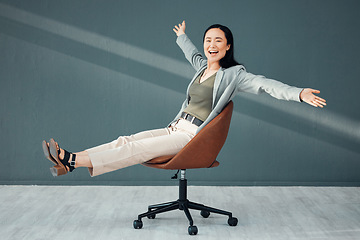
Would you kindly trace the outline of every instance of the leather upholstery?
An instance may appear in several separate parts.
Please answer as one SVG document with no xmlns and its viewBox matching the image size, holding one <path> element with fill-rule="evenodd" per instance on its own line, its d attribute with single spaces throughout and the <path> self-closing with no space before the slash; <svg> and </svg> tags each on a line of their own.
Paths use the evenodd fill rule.
<svg viewBox="0 0 360 240">
<path fill-rule="evenodd" d="M 219 166 L 219 163 L 216 158 L 225 142 L 228 133 L 233 109 L 233 103 L 231 100 L 220 114 L 205 126 L 182 150 L 175 155 L 157 157 L 142 164 L 149 167 L 164 169 L 169 169 L 173 170 L 180 169 L 207 168 Z"/>
</svg>

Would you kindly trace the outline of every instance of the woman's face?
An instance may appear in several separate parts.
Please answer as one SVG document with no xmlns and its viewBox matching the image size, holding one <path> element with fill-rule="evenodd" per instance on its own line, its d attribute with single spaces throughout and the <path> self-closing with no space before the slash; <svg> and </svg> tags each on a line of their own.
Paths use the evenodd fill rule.
<svg viewBox="0 0 360 240">
<path fill-rule="evenodd" d="M 227 41 L 227 40 L 224 33 L 221 29 L 217 28 L 213 28 L 209 30 L 206 33 L 204 40 L 204 52 L 209 62 L 214 63 L 214 62 L 218 62 L 226 55 L 226 51 L 230 49 L 230 43 L 228 46 Z"/>
</svg>

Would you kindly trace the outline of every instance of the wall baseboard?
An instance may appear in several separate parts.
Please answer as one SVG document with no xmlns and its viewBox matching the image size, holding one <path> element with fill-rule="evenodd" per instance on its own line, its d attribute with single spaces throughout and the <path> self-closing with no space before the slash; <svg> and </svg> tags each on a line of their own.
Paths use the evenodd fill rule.
<svg viewBox="0 0 360 240">
<path fill-rule="evenodd" d="M 167 181 L 0 181 L 0 185 L 37 185 L 70 186 L 178 186 L 178 180 L 169 180 Z M 206 181 L 192 181 L 188 178 L 188 185 L 191 186 L 247 186 L 251 187 L 256 186 L 275 186 L 282 187 L 280 186 L 288 187 L 295 186 L 324 187 L 328 186 L 349 187 L 360 187 L 360 182 L 241 182 L 233 181 L 235 182 L 225 181 L 216 181 L 212 182 Z"/>
</svg>

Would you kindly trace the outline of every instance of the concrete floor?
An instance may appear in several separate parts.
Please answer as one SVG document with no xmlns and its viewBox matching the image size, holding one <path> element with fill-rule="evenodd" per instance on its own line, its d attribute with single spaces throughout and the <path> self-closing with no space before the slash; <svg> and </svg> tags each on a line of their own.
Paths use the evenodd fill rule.
<svg viewBox="0 0 360 240">
<path fill-rule="evenodd" d="M 261 240 L 272 239 L 314 239 L 341 240 L 360 239 L 360 188 L 354 187 L 224 187 L 188 186 L 188 196 L 189 200 L 232 212 L 239 221 L 237 227 L 230 227 L 227 223 L 227 217 L 213 214 L 207 219 L 201 217 L 198 211 L 190 209 L 195 223 L 199 230 L 198 235 L 192 236 L 187 234 L 188 222 L 183 212 L 178 210 L 157 215 L 155 219 L 143 219 L 144 225 L 142 229 L 134 229 L 132 225 L 138 214 L 146 211 L 149 205 L 178 199 L 178 188 L 173 186 L 18 186 L 0 186 L 0 239 L 4 240 L 33 239 L 72 239 L 76 240 L 103 239 L 109 240 L 114 239 L 169 239 L 173 240 L 182 239 L 257 239 Z"/>
</svg>

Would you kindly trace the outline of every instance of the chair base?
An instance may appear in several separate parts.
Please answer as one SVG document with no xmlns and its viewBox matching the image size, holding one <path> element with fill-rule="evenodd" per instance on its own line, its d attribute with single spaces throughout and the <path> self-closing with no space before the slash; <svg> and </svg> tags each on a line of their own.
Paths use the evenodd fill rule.
<svg viewBox="0 0 360 240">
<path fill-rule="evenodd" d="M 231 226 L 236 226 L 238 222 L 238 218 L 232 217 L 232 213 L 222 210 L 203 205 L 198 203 L 192 202 L 187 199 L 187 179 L 179 179 L 179 199 L 175 201 L 169 202 L 153 205 L 148 206 L 148 211 L 142 214 L 138 215 L 138 219 L 134 221 L 134 229 L 141 229 L 143 225 L 141 218 L 146 217 L 153 220 L 156 216 L 156 214 L 176 210 L 178 209 L 184 211 L 185 214 L 189 221 L 189 225 L 188 232 L 191 235 L 196 235 L 198 231 L 197 227 L 194 225 L 192 217 L 190 213 L 189 209 L 199 210 L 201 211 L 201 215 L 205 218 L 209 217 L 210 213 L 215 213 L 223 215 L 227 215 L 229 218 L 227 223 Z"/>
</svg>

